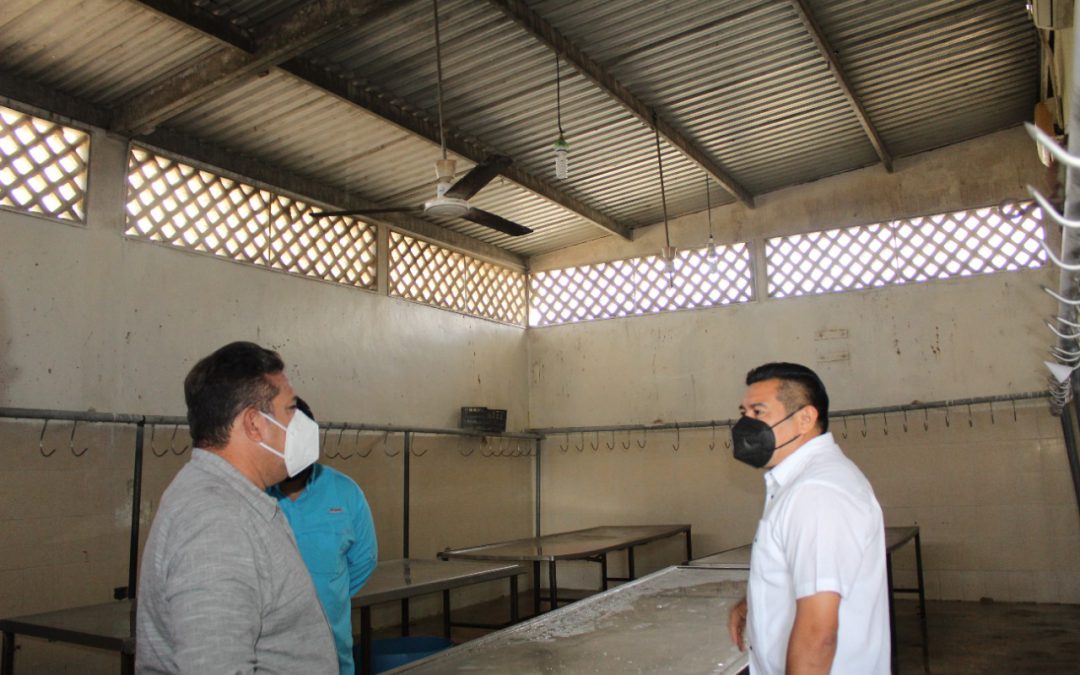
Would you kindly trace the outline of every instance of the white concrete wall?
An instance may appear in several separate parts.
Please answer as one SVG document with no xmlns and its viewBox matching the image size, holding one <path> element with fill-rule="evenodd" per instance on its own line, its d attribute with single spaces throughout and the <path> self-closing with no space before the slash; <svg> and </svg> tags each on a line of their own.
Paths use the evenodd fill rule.
<svg viewBox="0 0 1080 675">
<path fill-rule="evenodd" d="M 265 270 L 123 237 L 126 145 L 95 131 L 92 141 L 87 226 L 75 226 L 0 210 L 0 406 L 184 415 L 182 380 L 195 361 L 231 340 L 251 340 L 282 352 L 290 379 L 322 420 L 456 428 L 462 404 L 507 408 L 510 429 L 527 426 L 526 341 L 521 329 L 333 284 Z M 73 458 L 67 450 L 70 423 L 51 423 L 44 442 L 60 451 L 46 459 L 37 451 L 41 424 L 0 420 L 0 552 L 0 617 L 109 601 L 114 587 L 126 585 L 133 432 L 113 425 L 80 425 L 75 443 L 91 447 L 83 458 Z M 438 549 L 509 536 L 525 536 L 532 532 L 532 464 L 528 461 L 461 456 L 455 448 L 415 458 L 412 552 L 430 558 Z M 367 459 L 329 460 L 357 480 L 371 501 L 384 559 L 402 556 L 402 456 L 389 457 L 380 444 Z M 76 672 L 115 672 L 114 656 L 26 640 L 19 654 L 20 672 Z M 146 452 L 141 529 L 144 540 L 161 492 L 188 456 L 157 458 Z M 368 448 L 376 437 L 348 434 L 342 444 Z M 156 430 L 156 449 L 166 450 L 172 427 Z M 401 434 L 390 437 L 389 454 L 400 450 Z M 477 513 L 500 513 L 502 518 L 474 518 Z M 189 441 L 181 427 L 177 450 Z M 453 503 L 469 510 L 458 514 L 446 505 Z M 502 585 L 488 593 L 506 593 Z"/>
<path fill-rule="evenodd" d="M 802 298 L 765 299 L 730 307 L 539 328 L 529 331 L 531 421 L 535 427 L 634 424 L 735 418 L 747 369 L 770 360 L 795 360 L 816 368 L 829 388 L 834 410 L 1042 390 L 1046 374 L 1042 362 L 1052 341 L 1042 322 L 1056 307 L 1038 285 L 1056 285 L 1057 273 L 1046 269 Z M 920 523 L 924 529 L 925 554 L 932 597 L 1080 602 L 1080 527 L 1058 423 L 1039 403 L 1017 418 L 969 428 L 965 410 L 951 412 L 964 421 L 898 434 L 903 418 L 890 418 L 892 435 L 884 436 L 879 418 L 865 440 L 859 432 L 842 441 L 876 485 L 890 524 Z M 708 451 L 709 432 L 685 433 L 681 450 L 673 452 L 674 434 L 656 434 L 644 449 L 561 452 L 562 437 L 545 442 L 543 497 L 544 531 L 612 522 L 692 522 L 698 551 L 705 553 L 748 542 L 758 517 L 763 489 L 760 474 L 736 464 L 721 446 L 727 430 L 720 429 L 720 449 Z M 1023 196 L 1025 182 L 1040 184 L 1045 176 L 1032 144 L 1019 128 L 897 162 L 895 174 L 876 166 L 763 196 L 754 210 L 731 205 L 713 210 L 717 242 L 751 241 L 758 251 L 768 237 L 983 206 Z M 606 238 L 533 260 L 537 270 L 657 253 L 663 241 L 663 228 L 655 226 L 633 243 Z M 706 239 L 705 213 L 672 221 L 672 242 L 681 247 L 702 247 Z M 679 557 L 677 544 L 671 551 L 642 555 L 655 566 Z M 596 572 L 582 572 L 577 582 L 589 584 Z"/>
</svg>

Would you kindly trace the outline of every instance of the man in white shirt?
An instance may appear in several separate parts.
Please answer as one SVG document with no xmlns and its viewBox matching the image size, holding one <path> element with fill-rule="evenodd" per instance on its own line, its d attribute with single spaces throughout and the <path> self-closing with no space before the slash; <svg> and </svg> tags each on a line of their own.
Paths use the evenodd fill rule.
<svg viewBox="0 0 1080 675">
<path fill-rule="evenodd" d="M 807 367 L 790 363 L 769 363 L 749 371 L 740 410 L 743 416 L 732 429 L 734 458 L 765 470 L 766 502 L 753 543 L 747 598 L 732 610 L 729 622 L 731 636 L 741 650 L 749 648 L 750 675 L 856 674 L 887 675 L 890 671 L 890 646 L 883 515 L 870 484 L 858 468 L 843 454 L 828 431 L 828 397 L 819 377 Z"/>
</svg>

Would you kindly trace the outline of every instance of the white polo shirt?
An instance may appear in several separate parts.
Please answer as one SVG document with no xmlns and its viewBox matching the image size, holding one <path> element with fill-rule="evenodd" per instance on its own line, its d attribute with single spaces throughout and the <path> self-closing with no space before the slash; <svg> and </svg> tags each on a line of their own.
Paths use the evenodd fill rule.
<svg viewBox="0 0 1080 675">
<path fill-rule="evenodd" d="M 890 671 L 890 643 L 883 515 L 870 484 L 858 468 L 842 452 L 830 433 L 813 438 L 765 474 L 766 503 L 753 543 L 748 590 L 747 640 L 751 675 L 784 675 L 789 638 L 796 613 L 796 600 L 827 590 L 841 595 L 837 648 L 831 672 L 837 675 L 887 675 Z"/>
</svg>

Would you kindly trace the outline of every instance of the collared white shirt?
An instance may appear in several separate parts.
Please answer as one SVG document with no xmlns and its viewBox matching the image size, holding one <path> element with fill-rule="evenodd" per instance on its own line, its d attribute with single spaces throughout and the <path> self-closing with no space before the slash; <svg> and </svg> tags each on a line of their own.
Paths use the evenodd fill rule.
<svg viewBox="0 0 1080 675">
<path fill-rule="evenodd" d="M 884 524 L 880 506 L 865 475 L 842 452 L 829 432 L 811 439 L 765 474 L 766 503 L 753 543 L 748 590 L 747 636 L 751 675 L 784 675 L 789 638 L 796 613 L 796 600 L 827 590 L 840 594 L 838 645 L 831 672 L 837 675 L 887 675 L 890 671 L 890 647 Z"/>
</svg>

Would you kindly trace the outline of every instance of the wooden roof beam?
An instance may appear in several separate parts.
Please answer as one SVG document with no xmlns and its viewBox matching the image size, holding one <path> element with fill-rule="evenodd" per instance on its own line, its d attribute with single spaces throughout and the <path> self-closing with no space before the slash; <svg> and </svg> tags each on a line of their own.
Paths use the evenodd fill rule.
<svg viewBox="0 0 1080 675">
<path fill-rule="evenodd" d="M 493 4 L 573 66 L 650 128 L 655 127 L 666 141 L 700 167 L 738 200 L 751 208 L 754 203 L 753 195 L 717 164 L 698 146 L 685 137 L 606 70 L 565 37 L 521 0 L 488 0 Z"/>
<path fill-rule="evenodd" d="M 791 0 L 791 5 L 824 59 L 873 147 L 888 172 L 893 172 L 893 160 L 891 155 L 849 82 L 835 51 L 831 47 L 806 0 Z"/>
</svg>

